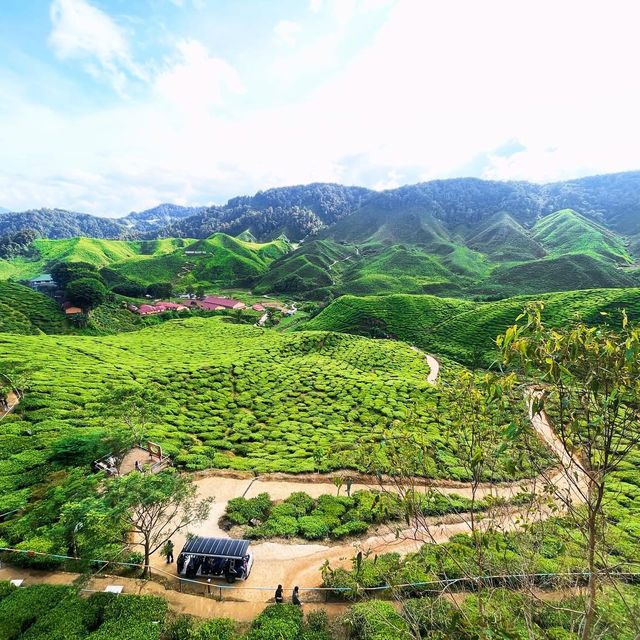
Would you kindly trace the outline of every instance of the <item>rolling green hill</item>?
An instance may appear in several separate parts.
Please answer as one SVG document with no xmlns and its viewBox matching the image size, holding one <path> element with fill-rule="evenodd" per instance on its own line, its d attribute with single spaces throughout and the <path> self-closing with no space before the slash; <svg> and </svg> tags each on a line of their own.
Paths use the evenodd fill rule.
<svg viewBox="0 0 640 640">
<path fill-rule="evenodd" d="M 442 464 L 433 466 L 433 474 L 454 477 L 461 472 L 451 445 L 440 433 L 438 422 L 446 418 L 447 408 L 441 387 L 426 382 L 429 369 L 423 356 L 401 343 L 326 332 L 279 333 L 250 326 L 230 324 L 214 318 L 189 318 L 134 332 L 105 337 L 0 335 L 0 350 L 25 363 L 33 372 L 29 391 L 9 424 L 29 426 L 34 436 L 26 437 L 22 428 L 0 452 L 0 472 L 6 482 L 22 453 L 30 451 L 31 465 L 39 466 L 60 436 L 105 431 L 105 406 L 101 398 L 110 385 L 130 384 L 155 389 L 163 397 L 143 435 L 159 443 L 178 465 L 192 469 L 223 467 L 248 470 L 292 472 L 360 467 L 354 444 L 381 439 L 385 430 L 397 428 L 396 420 L 403 422 L 410 408 L 421 434 L 433 439 L 434 455 Z M 455 377 L 460 369 L 452 365 L 442 375 Z M 324 451 L 321 463 L 314 459 L 316 450 Z M 506 418 L 496 413 L 496 426 Z"/>
<path fill-rule="evenodd" d="M 494 261 L 518 261 L 542 258 L 546 253 L 541 243 L 531 237 L 530 233 L 506 212 L 499 212 L 478 229 L 474 229 L 474 234 L 466 240 L 467 247 L 486 254 Z"/>
<path fill-rule="evenodd" d="M 177 284 L 183 279 L 183 283 L 204 282 L 231 285 L 252 280 L 265 272 L 269 264 L 286 253 L 289 249 L 287 241 L 280 239 L 264 244 L 239 240 L 223 234 L 215 234 L 209 238 L 197 241 L 176 238 L 142 241 L 128 241 L 106 240 L 82 237 L 57 240 L 36 239 L 33 243 L 39 257 L 35 259 L 15 258 L 8 260 L 0 260 L 0 278 L 27 279 L 46 271 L 54 262 L 86 262 L 109 270 L 106 279 L 112 285 L 125 278 L 144 284 L 169 281 Z M 204 252 L 188 255 L 188 251 Z"/>
<path fill-rule="evenodd" d="M 52 333 L 65 333 L 70 329 L 65 316 L 57 302 L 27 287 L 8 281 L 0 281 L 0 332 L 7 332 L 23 334 Z"/>
<path fill-rule="evenodd" d="M 484 280 L 475 284 L 470 291 L 483 294 L 507 296 L 579 289 L 598 287 L 606 288 L 633 287 L 638 284 L 638 280 L 624 270 L 620 269 L 613 263 L 604 259 L 587 254 L 574 253 L 557 257 L 509 265 L 500 265 Z"/>
<path fill-rule="evenodd" d="M 547 250 L 551 256 L 557 256 L 578 253 L 607 258 L 617 262 L 626 263 L 632 263 L 631 258 L 621 237 L 613 232 L 601 226 L 570 209 L 565 209 L 554 213 L 539 220 L 532 229 L 532 238 Z"/>
<path fill-rule="evenodd" d="M 495 359 L 495 337 L 513 323 L 527 301 L 543 300 L 545 304 L 544 319 L 552 326 L 563 326 L 579 315 L 586 323 L 595 324 L 608 320 L 616 321 L 615 309 L 626 308 L 631 320 L 640 320 L 640 288 L 625 289 L 595 289 L 553 293 L 536 296 L 519 296 L 486 303 L 424 295 L 420 296 L 408 295 L 373 296 L 365 297 L 341 296 L 300 328 L 304 330 L 320 330 L 337 331 L 374 337 L 388 337 L 402 340 L 437 354 L 443 354 L 469 366 L 487 366 Z M 600 312 L 608 312 L 609 316 L 603 316 Z"/>
<path fill-rule="evenodd" d="M 320 297 L 334 285 L 339 274 L 344 270 L 351 260 L 356 259 L 357 253 L 355 248 L 325 240 L 315 240 L 305 243 L 297 249 L 273 262 L 268 271 L 261 277 L 253 288 L 254 292 L 259 294 L 276 291 L 284 293 L 301 294 L 316 298 Z"/>
<path fill-rule="evenodd" d="M 156 282 L 169 282 L 181 286 L 198 283 L 209 283 L 226 286 L 237 286 L 246 285 L 266 272 L 270 263 L 287 253 L 289 249 L 288 243 L 282 239 L 262 244 L 244 241 L 222 234 L 215 234 L 209 238 L 189 243 L 171 253 L 157 254 L 141 260 L 139 256 L 110 265 L 110 270 L 126 278 L 146 285 Z"/>
<path fill-rule="evenodd" d="M 17 258 L 7 261 L 0 261 L 0 278 L 27 279 L 38 275 L 48 269 L 53 262 L 86 262 L 97 267 L 102 267 L 128 259 L 148 259 L 148 256 L 168 254 L 177 250 L 178 246 L 190 242 L 185 240 L 173 238 L 160 240 L 146 241 L 129 241 L 107 240 L 83 237 L 54 240 L 36 239 L 33 244 L 39 255 L 39 259 L 31 260 Z"/>
</svg>

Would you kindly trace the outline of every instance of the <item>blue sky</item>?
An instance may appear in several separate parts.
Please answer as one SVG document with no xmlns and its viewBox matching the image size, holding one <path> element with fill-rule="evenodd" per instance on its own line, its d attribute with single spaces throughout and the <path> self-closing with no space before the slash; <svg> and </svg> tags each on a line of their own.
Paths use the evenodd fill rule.
<svg viewBox="0 0 640 640">
<path fill-rule="evenodd" d="M 429 179 L 468 175 L 487 178 L 547 181 L 589 174 L 640 168 L 640 128 L 636 124 L 640 103 L 636 66 L 640 45 L 634 30 L 640 16 L 635 1 L 468 0 L 20 0 L 2 0 L 0 14 L 0 206 L 18 210 L 49 205 L 113 217 L 168 201 L 184 204 L 205 204 L 270 187 L 318 181 L 332 181 L 381 189 Z"/>
</svg>

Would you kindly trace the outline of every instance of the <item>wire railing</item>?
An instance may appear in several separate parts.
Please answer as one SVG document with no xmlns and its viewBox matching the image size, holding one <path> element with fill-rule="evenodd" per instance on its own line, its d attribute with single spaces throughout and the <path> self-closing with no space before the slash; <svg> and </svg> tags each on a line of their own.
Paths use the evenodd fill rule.
<svg viewBox="0 0 640 640">
<path fill-rule="evenodd" d="M 357 584 L 353 587 L 329 586 L 299 587 L 299 591 L 324 596 L 325 602 L 331 594 L 344 597 L 363 596 L 367 594 L 375 595 L 382 592 L 412 589 L 425 592 L 438 587 L 438 591 L 446 590 L 470 590 L 479 583 L 499 585 L 511 584 L 515 586 L 537 585 L 556 586 L 563 580 L 572 580 L 575 586 L 586 583 L 591 573 L 587 571 L 538 573 L 509 573 L 447 578 L 435 578 L 431 580 L 373 586 L 364 586 Z M 178 590 L 182 592 L 184 586 L 189 585 L 197 588 L 198 592 L 194 594 L 211 597 L 216 593 L 220 601 L 224 600 L 224 594 L 231 596 L 233 600 L 239 600 L 236 593 L 244 591 L 265 592 L 275 593 L 276 585 L 264 586 L 252 586 L 212 583 L 210 579 L 200 580 L 179 576 L 154 565 L 102 559 L 89 559 L 66 555 L 4 547 L 0 547 L 0 552 L 24 554 L 30 557 L 43 557 L 63 561 L 76 561 L 91 564 L 102 564 L 101 571 L 106 566 L 118 566 L 143 570 L 147 569 L 150 576 L 156 574 L 178 583 Z M 600 570 L 597 575 L 628 581 L 640 581 L 640 571 L 616 571 Z M 127 576 L 109 576 L 114 578 Z"/>
</svg>

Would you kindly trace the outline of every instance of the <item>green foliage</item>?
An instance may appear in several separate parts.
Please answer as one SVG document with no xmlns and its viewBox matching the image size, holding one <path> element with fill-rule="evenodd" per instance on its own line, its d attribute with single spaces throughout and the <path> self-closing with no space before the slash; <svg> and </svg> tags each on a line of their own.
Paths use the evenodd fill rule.
<svg viewBox="0 0 640 640">
<path fill-rule="evenodd" d="M 70 329 L 63 312 L 57 302 L 50 298 L 29 288 L 16 283 L 0 280 L 0 332 L 6 332 L 23 334 L 54 333 L 68 333 Z"/>
<path fill-rule="evenodd" d="M 107 292 L 103 284 L 98 280 L 92 277 L 82 277 L 78 279 L 69 281 L 65 288 L 65 295 L 67 299 L 75 305 L 85 310 L 90 310 L 100 305 L 105 301 Z"/>
<path fill-rule="evenodd" d="M 226 518 L 234 524 L 242 525 L 247 524 L 252 520 L 262 521 L 265 520 L 273 504 L 267 493 L 262 493 L 252 499 L 246 499 L 242 497 L 234 498 L 228 501 L 225 512 Z"/>
<path fill-rule="evenodd" d="M 189 640 L 233 640 L 237 637 L 235 633 L 235 625 L 234 621 L 228 618 L 214 618 L 206 621 L 191 632 L 185 637 Z"/>
<path fill-rule="evenodd" d="M 539 296 L 519 296 L 491 302 L 477 302 L 432 296 L 417 296 L 401 295 L 366 297 L 341 296 L 303 326 L 303 330 L 330 330 L 377 337 L 396 337 L 433 353 L 447 356 L 472 367 L 487 366 L 499 359 L 495 343 L 496 337 L 513 324 L 527 302 L 542 299 L 545 304 L 543 318 L 550 327 L 564 327 L 578 316 L 591 326 L 613 321 L 617 318 L 617 309 L 626 308 L 630 320 L 640 320 L 640 289 L 591 289 L 587 290 L 546 294 Z"/>
<path fill-rule="evenodd" d="M 371 601 L 357 604 L 352 606 L 344 617 L 343 623 L 349 631 L 351 638 L 359 640 L 409 640 L 411 637 L 407 623 L 389 602 L 379 601 Z"/>
<path fill-rule="evenodd" d="M 289 604 L 278 604 L 268 606 L 253 622 L 246 640 L 299 640 L 303 627 L 303 614 L 301 608 L 295 605 Z"/>
</svg>

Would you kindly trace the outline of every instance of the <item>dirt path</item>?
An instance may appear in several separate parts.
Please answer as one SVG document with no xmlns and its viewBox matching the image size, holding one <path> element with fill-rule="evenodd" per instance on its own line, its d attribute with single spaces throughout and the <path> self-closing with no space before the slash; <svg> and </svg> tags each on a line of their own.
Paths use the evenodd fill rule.
<svg viewBox="0 0 640 640">
<path fill-rule="evenodd" d="M 252 544 L 250 548 L 254 555 L 254 566 L 249 579 L 223 591 L 225 602 L 220 603 L 200 596 L 208 589 L 204 583 L 198 596 L 169 590 L 153 582 L 112 577 L 111 582 L 125 585 L 125 593 L 156 593 L 163 596 L 176 611 L 205 616 L 226 615 L 239 620 L 251 620 L 273 598 L 273 590 L 278 583 L 285 586 L 287 596 L 294 585 L 311 588 L 321 585 L 321 567 L 327 559 L 333 567 L 350 568 L 353 556 L 360 550 L 378 554 L 393 551 L 404 555 L 418 550 L 424 542 L 444 543 L 457 534 L 470 532 L 468 514 L 431 519 L 429 533 L 412 528 L 395 532 L 392 524 L 365 539 L 335 544 L 298 544 L 285 541 L 275 541 Z M 329 475 L 288 476 L 284 474 L 272 474 L 255 478 L 243 473 L 213 472 L 195 479 L 200 495 L 216 497 L 209 518 L 191 533 L 213 537 L 227 537 L 227 533 L 220 528 L 218 523 L 230 499 L 240 496 L 250 498 L 267 491 L 272 499 L 281 500 L 298 491 L 304 491 L 313 497 L 334 493 L 336 488 Z M 490 494 L 509 500 L 522 491 L 540 491 L 540 484 L 552 482 L 569 496 L 580 499 L 579 490 L 568 480 L 569 458 L 554 432 L 546 414 L 532 415 L 530 407 L 530 419 L 535 430 L 559 459 L 559 466 L 544 477 L 498 485 L 482 485 L 477 494 L 478 499 Z M 526 507 L 504 507 L 497 520 L 491 522 L 493 527 L 506 532 L 520 527 L 526 515 Z M 17 577 L 28 577 L 28 582 L 53 580 L 70 581 L 73 574 L 57 574 L 6 568 L 0 569 L 0 580 L 8 572 L 15 572 Z M 471 496 L 471 487 L 462 483 L 425 481 L 424 488 L 434 487 L 444 493 L 456 493 L 467 497 Z M 175 563 L 168 565 L 158 553 L 151 557 L 151 564 L 177 584 Z M 435 383 L 440 371 L 440 364 L 436 358 L 412 347 L 424 356 L 430 368 L 428 382 Z M 344 473 L 355 478 L 351 490 L 371 487 L 371 478 Z M 324 601 L 324 592 L 303 592 L 303 601 Z M 178 552 L 186 542 L 186 535 L 173 536 L 174 546 Z M 540 517 L 551 515 L 553 510 L 549 507 L 541 512 Z M 212 593 L 218 593 L 216 582 L 212 581 Z M 393 484 L 382 484 L 386 489 L 393 490 Z M 336 610 L 347 605 L 329 605 Z M 539 392 L 530 390 L 530 397 Z"/>
<path fill-rule="evenodd" d="M 13 410 L 15 406 L 19 404 L 19 399 L 17 395 L 13 392 L 9 392 L 5 398 L 9 407 L 8 410 L 0 410 L 0 420 L 4 419 L 5 416 Z"/>
<path fill-rule="evenodd" d="M 429 532 L 413 527 L 396 532 L 393 522 L 365 539 L 335 544 L 299 544 L 287 541 L 275 541 L 251 544 L 255 561 L 249 580 L 238 584 L 237 597 L 251 601 L 265 601 L 265 592 L 249 588 L 269 588 L 281 584 L 289 588 L 294 585 L 313 587 L 321 584 L 321 567 L 327 559 L 333 567 L 350 568 L 353 556 L 360 550 L 378 554 L 394 551 L 403 555 L 417 551 L 424 542 L 444 543 L 457 534 L 470 532 L 469 513 L 430 519 Z M 227 533 L 220 529 L 218 522 L 223 514 L 229 499 L 240 496 L 250 498 L 267 491 L 273 500 L 282 500 L 297 491 L 303 491 L 316 498 L 323 494 L 333 494 L 336 490 L 330 476 L 320 475 L 302 478 L 280 474 L 255 478 L 213 473 L 208 476 L 197 478 L 196 483 L 202 496 L 214 496 L 215 500 L 210 516 L 194 533 L 205 536 L 226 537 Z M 546 414 L 532 415 L 530 406 L 530 419 L 535 430 L 559 459 L 560 465 L 543 477 L 497 485 L 482 485 L 476 495 L 480 499 L 490 494 L 508 501 L 523 491 L 539 493 L 543 484 L 554 483 L 557 491 L 563 491 L 574 499 L 580 499 L 579 491 L 567 477 L 567 454 L 553 431 Z M 504 532 L 520 528 L 523 520 L 528 517 L 527 507 L 504 507 L 491 523 L 493 527 Z M 461 483 L 424 481 L 424 489 L 437 488 L 440 492 L 471 497 L 471 487 Z M 414 348 L 418 352 L 423 354 L 430 367 L 429 381 L 434 383 L 440 371 L 440 363 L 432 356 Z M 371 487 L 371 483 L 356 475 L 351 491 Z M 174 536 L 175 548 L 180 550 L 185 541 L 185 536 Z M 538 516 L 545 518 L 552 514 L 552 507 L 544 507 Z M 159 565 L 164 561 L 157 554 L 152 560 L 152 564 Z M 175 575 L 175 565 L 165 565 L 169 572 Z M 385 489 L 394 490 L 393 484 L 382 484 Z"/>
</svg>

